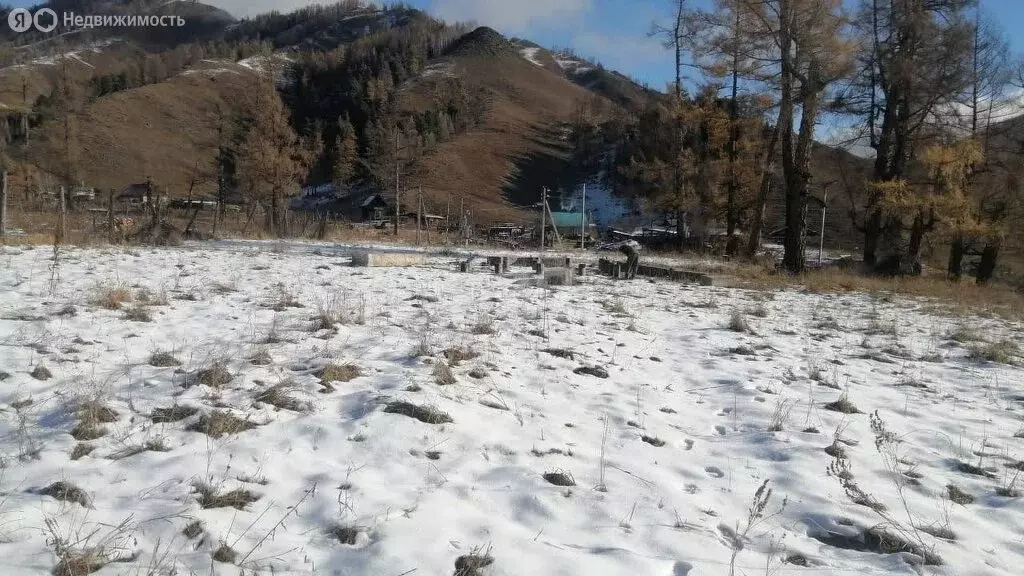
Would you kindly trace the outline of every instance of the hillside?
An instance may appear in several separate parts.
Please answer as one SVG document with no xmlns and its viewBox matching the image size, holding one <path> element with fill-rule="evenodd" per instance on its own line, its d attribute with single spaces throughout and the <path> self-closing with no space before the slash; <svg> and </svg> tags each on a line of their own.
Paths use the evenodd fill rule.
<svg viewBox="0 0 1024 576">
<path fill-rule="evenodd" d="M 151 177 L 173 195 L 186 195 L 192 178 L 197 177 L 196 193 L 212 193 L 215 189 L 215 179 L 212 173 L 218 138 L 218 126 L 246 107 L 246 94 L 257 78 L 251 69 L 236 64 L 210 61 L 163 82 L 108 95 L 85 106 L 75 123 L 79 153 L 77 164 L 80 178 L 90 186 L 102 189 L 120 189 L 132 182 L 139 182 Z M 53 167 L 49 172 L 56 172 L 63 156 L 60 146 L 63 131 L 56 121 L 45 125 L 23 152 L 41 167 Z"/>
<path fill-rule="evenodd" d="M 489 95 L 487 118 L 481 126 L 441 146 L 420 163 L 413 175 L 413 181 L 422 185 L 427 196 L 439 207 L 449 198 L 471 200 L 481 220 L 520 219 L 524 214 L 508 204 L 529 205 L 539 201 L 541 186 L 554 187 L 560 179 L 571 178 L 571 145 L 566 141 L 567 128 L 578 102 L 588 97 L 588 92 L 552 70 L 538 66 L 521 55 L 514 44 L 489 28 L 479 28 L 459 40 L 445 56 L 432 63 L 426 72 L 403 91 L 403 106 L 414 109 L 424 106 L 445 76 L 454 75 L 485 89 Z"/>
<path fill-rule="evenodd" d="M 569 137 L 583 107 L 628 120 L 663 97 L 624 76 L 565 52 L 550 51 L 525 39 L 508 39 L 486 26 L 472 30 L 438 21 L 420 11 L 400 6 L 382 10 L 353 3 L 309 7 L 289 14 L 272 13 L 237 22 L 200 3 L 133 3 L 151 11 L 179 10 L 200 15 L 204 26 L 192 29 L 192 36 L 151 43 L 96 31 L 34 41 L 18 48 L 18 62 L 0 69 L 0 102 L 7 110 L 27 110 L 34 126 L 28 142 L 10 142 L 8 155 L 50 183 L 63 173 L 63 132 L 52 101 L 62 73 L 68 74 L 79 95 L 75 118 L 77 177 L 90 186 L 115 190 L 150 176 L 172 195 L 185 195 L 194 181 L 194 192 L 213 193 L 218 134 L 237 143 L 249 112 L 246 96 L 259 69 L 252 56 L 271 49 L 290 70 L 279 89 L 292 111 L 292 122 L 304 143 L 323 142 L 303 184 L 331 182 L 339 118 L 350 117 L 356 133 L 359 158 L 354 179 L 374 183 L 393 197 L 395 168 L 387 155 L 397 132 L 403 141 L 401 180 L 407 191 L 403 203 L 411 210 L 410 194 L 422 187 L 428 211 L 444 214 L 463 204 L 477 223 L 530 220 L 542 187 L 569 195 L 586 181 L 612 198 L 618 186 L 601 176 L 607 172 L 578 161 L 576 145 Z M 846 207 L 830 210 L 826 227 L 842 247 L 856 242 Z M 824 147 L 814 165 L 824 181 L 840 180 L 839 166 L 856 166 L 857 161 L 835 161 Z M 771 199 L 767 230 L 777 225 L 776 200 Z M 859 168 L 841 176 L 856 183 Z"/>
<path fill-rule="evenodd" d="M 514 43 L 521 55 L 533 64 L 559 75 L 595 94 L 601 96 L 618 105 L 631 110 L 641 109 L 652 100 L 657 100 L 663 96 L 659 93 L 640 85 L 626 76 L 616 71 L 607 69 L 597 63 L 587 61 L 571 53 L 551 51 L 527 40 L 513 39 Z"/>
<path fill-rule="evenodd" d="M 547 51 L 551 66 L 538 66 L 522 53 L 522 46 L 485 27 L 470 31 L 436 21 L 418 11 L 400 7 L 384 10 L 342 4 L 327 8 L 312 7 L 289 15 L 270 14 L 223 27 L 214 43 L 196 42 L 159 47 L 132 39 L 75 34 L 61 40 L 43 39 L 31 44 L 31 54 L 51 51 L 0 69 L 0 104 L 33 112 L 44 123 L 33 130 L 27 145 L 13 143 L 8 154 L 41 172 L 56 175 L 63 170 L 63 129 L 58 121 L 46 118 L 47 103 L 65 72 L 82 93 L 76 119 L 76 135 L 80 140 L 78 177 L 94 188 L 117 188 L 150 175 L 174 195 L 185 195 L 196 171 L 204 175 L 196 190 L 210 193 L 218 124 L 223 116 L 232 121 L 244 110 L 244 94 L 256 71 L 243 60 L 221 56 L 225 46 L 251 45 L 259 39 L 290 61 L 296 62 L 293 76 L 304 73 L 299 63 L 321 55 L 346 54 L 344 61 L 362 57 L 369 63 L 390 52 L 410 62 L 408 70 L 385 68 L 403 81 L 395 84 L 390 102 L 373 103 L 352 93 L 369 87 L 361 79 L 343 89 L 353 95 L 340 106 L 336 96 L 328 94 L 318 103 L 286 86 L 280 88 L 295 110 L 294 122 L 302 137 L 311 139 L 310 124 L 324 124 L 329 156 L 333 139 L 331 120 L 352 106 L 362 155 L 371 153 L 371 128 L 391 117 L 407 120 L 448 105 L 437 98 L 449 80 L 458 80 L 458 91 L 485 94 L 486 111 L 481 122 L 436 139 L 436 146 L 416 145 L 423 151 L 403 169 L 403 181 L 410 187 L 424 187 L 429 210 L 439 211 L 451 201 L 465 202 L 477 221 L 518 220 L 526 216 L 518 206 L 536 202 L 541 186 L 571 188 L 577 179 L 571 166 L 572 147 L 565 136 L 579 102 L 592 97 L 604 98 L 610 82 L 592 83 L 592 91 L 575 79 L 571 65 L 560 66 Z M 400 46 L 405 34 L 430 34 L 439 37 L 441 49 L 425 53 L 426 59 Z M 331 176 L 313 165 L 308 182 L 317 183 Z M 635 107 L 625 95 L 608 92 L 608 96 Z M 330 79 L 320 79 L 318 89 L 330 92 Z M 384 177 L 379 184 L 391 190 L 394 182 Z M 208 29 L 196 38 L 210 36 Z M 637 98 L 644 92 L 635 86 Z"/>
</svg>

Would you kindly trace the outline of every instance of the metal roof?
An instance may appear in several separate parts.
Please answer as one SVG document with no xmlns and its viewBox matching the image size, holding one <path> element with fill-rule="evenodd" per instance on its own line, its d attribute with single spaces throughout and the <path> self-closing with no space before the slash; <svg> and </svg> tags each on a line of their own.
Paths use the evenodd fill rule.
<svg viewBox="0 0 1024 576">
<path fill-rule="evenodd" d="M 583 214 L 574 212 L 551 212 L 551 219 L 554 223 L 556 227 L 561 228 L 580 227 L 583 223 Z"/>
</svg>

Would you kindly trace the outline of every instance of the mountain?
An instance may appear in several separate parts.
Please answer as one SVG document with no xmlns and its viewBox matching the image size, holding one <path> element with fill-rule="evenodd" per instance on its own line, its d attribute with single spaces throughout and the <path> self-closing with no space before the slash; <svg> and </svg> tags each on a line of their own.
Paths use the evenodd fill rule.
<svg viewBox="0 0 1024 576">
<path fill-rule="evenodd" d="M 330 182 L 340 119 L 348 119 L 356 132 L 359 155 L 356 180 L 377 184 L 391 198 L 394 187 L 394 143 L 398 140 L 403 188 L 422 191 L 428 211 L 444 215 L 464 205 L 477 223 L 531 220 L 543 187 L 550 189 L 554 211 L 587 184 L 589 203 L 624 213 L 635 211 L 630 191 L 616 183 L 616 166 L 601 159 L 610 153 L 600 147 L 582 158 L 574 133 L 582 116 L 595 115 L 628 123 L 666 96 L 572 53 L 551 51 L 524 39 L 506 38 L 491 28 L 445 24 L 420 11 L 399 5 L 384 10 L 350 1 L 328 6 L 312 6 L 287 14 L 272 13 L 237 21 L 218 9 L 192 2 L 68 2 L 54 3 L 102 13 L 178 13 L 190 20 L 189 28 L 175 35 L 119 35 L 107 30 L 89 30 L 47 38 L 5 37 L 1 49 L 8 64 L 0 69 L 0 114 L 27 115 L 31 129 L 27 140 L 8 135 L 7 153 L 38 190 L 53 186 L 66 169 L 59 92 L 64 74 L 75 91 L 74 133 L 76 177 L 94 188 L 117 189 L 150 176 L 172 195 L 213 194 L 217 187 L 215 160 L 220 148 L 238 144 L 254 111 L 250 97 L 268 51 L 287 70 L 278 85 L 299 135 L 314 149 L 306 184 Z M 861 178 L 860 163 L 845 157 L 840 162 L 823 146 L 814 167 L 831 180 Z M 855 242 L 846 208 L 829 212 L 826 228 Z M 768 229 L 778 222 L 774 199 L 769 202 Z"/>
<path fill-rule="evenodd" d="M 605 97 L 610 101 L 629 109 L 638 109 L 665 96 L 640 84 L 621 73 L 604 68 L 601 64 L 583 59 L 573 53 L 566 51 L 555 52 L 544 48 L 530 41 L 521 39 L 513 39 L 514 44 L 524 58 L 538 66 L 562 76 L 593 93 Z"/>
<path fill-rule="evenodd" d="M 182 14 L 190 25 L 170 35 L 93 29 L 47 37 L 34 33 L 0 35 L 4 65 L 0 70 L 0 108 L 9 115 L 26 113 L 31 128 L 27 141 L 8 137 L 7 153 L 40 188 L 57 181 L 65 169 L 62 123 L 58 121 L 61 79 L 66 76 L 76 92 L 74 121 L 76 176 L 88 185 L 108 190 L 151 176 L 173 195 L 214 192 L 213 162 L 226 123 L 242 127 L 251 111 L 247 97 L 259 71 L 252 56 L 270 49 L 292 70 L 280 91 L 293 110 L 293 124 L 306 141 L 322 137 L 327 146 L 310 169 L 308 184 L 329 181 L 332 146 L 339 116 L 350 117 L 359 135 L 362 176 L 392 190 L 393 178 L 374 166 L 382 148 L 376 131 L 401 132 L 411 152 L 403 151 L 403 183 L 423 189 L 430 211 L 441 212 L 456 201 L 465 204 L 479 222 L 529 218 L 523 207 L 539 200 L 541 186 L 571 190 L 584 175 L 575 173 L 569 129 L 580 102 L 597 98 L 622 110 L 642 108 L 656 94 L 617 74 L 569 55 L 554 53 L 521 40 L 510 40 L 491 29 L 449 25 L 403 5 L 382 9 L 349 1 L 329 6 L 313 6 L 287 14 L 272 13 L 238 21 L 216 8 L 193 2 L 67 0 L 49 3 L 57 12 Z"/>
<path fill-rule="evenodd" d="M 579 102 L 592 96 L 585 89 L 568 80 L 561 74 L 537 65 L 523 56 L 516 45 L 489 28 L 479 28 L 462 37 L 441 57 L 432 62 L 425 72 L 403 88 L 403 106 L 410 109 L 422 108 L 446 77 L 458 77 L 488 93 L 488 109 L 485 120 L 477 128 L 441 145 L 417 167 L 412 179 L 421 183 L 435 206 L 447 205 L 447 198 L 471 200 L 480 220 L 514 220 L 523 218 L 522 211 L 509 205 L 529 206 L 540 200 L 542 186 L 554 187 L 572 171 L 571 160 L 573 149 L 567 138 L 568 128 Z"/>
</svg>

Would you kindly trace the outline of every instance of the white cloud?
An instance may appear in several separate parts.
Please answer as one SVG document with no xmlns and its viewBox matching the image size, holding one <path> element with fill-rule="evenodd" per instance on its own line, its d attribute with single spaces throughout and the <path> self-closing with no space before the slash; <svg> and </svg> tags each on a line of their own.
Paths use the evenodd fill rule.
<svg viewBox="0 0 1024 576">
<path fill-rule="evenodd" d="M 583 33 L 575 36 L 572 43 L 575 49 L 582 54 L 595 57 L 603 64 L 614 69 L 628 69 L 637 66 L 660 62 L 668 62 L 666 50 L 658 40 L 642 35 L 633 35 L 590 33 Z"/>
<path fill-rule="evenodd" d="M 430 11 L 448 22 L 461 21 L 474 21 L 479 24 L 494 27 L 505 33 L 521 33 L 534 26 L 544 26 L 554 24 L 562 24 L 569 18 L 580 17 L 590 9 L 592 0 L 432 0 Z"/>
</svg>

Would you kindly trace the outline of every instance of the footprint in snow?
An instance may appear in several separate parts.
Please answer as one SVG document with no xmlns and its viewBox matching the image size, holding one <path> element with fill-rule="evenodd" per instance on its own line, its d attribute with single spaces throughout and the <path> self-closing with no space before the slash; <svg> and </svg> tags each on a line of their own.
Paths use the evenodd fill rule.
<svg viewBox="0 0 1024 576">
<path fill-rule="evenodd" d="M 719 467 L 710 466 L 705 468 L 705 472 L 711 476 L 715 478 L 724 478 L 724 473 Z"/>
</svg>

